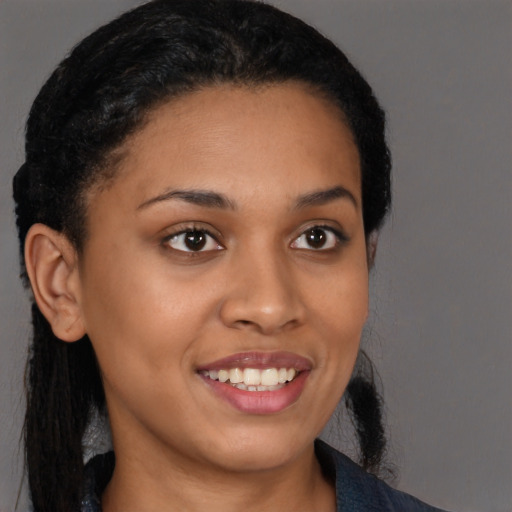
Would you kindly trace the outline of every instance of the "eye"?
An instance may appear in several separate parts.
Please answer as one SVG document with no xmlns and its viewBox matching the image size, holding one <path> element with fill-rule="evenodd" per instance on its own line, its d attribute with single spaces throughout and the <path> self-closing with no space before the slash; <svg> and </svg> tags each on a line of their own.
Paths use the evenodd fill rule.
<svg viewBox="0 0 512 512">
<path fill-rule="evenodd" d="M 346 237 L 332 228 L 323 226 L 315 226 L 308 229 L 295 239 L 291 245 L 292 248 L 297 249 L 315 250 L 317 251 L 334 249 L 344 241 L 346 241 Z"/>
<path fill-rule="evenodd" d="M 174 250 L 184 252 L 202 252 L 220 250 L 223 248 L 215 238 L 211 234 L 204 230 L 189 229 L 191 230 L 182 231 L 166 238 L 164 242 Z"/>
</svg>

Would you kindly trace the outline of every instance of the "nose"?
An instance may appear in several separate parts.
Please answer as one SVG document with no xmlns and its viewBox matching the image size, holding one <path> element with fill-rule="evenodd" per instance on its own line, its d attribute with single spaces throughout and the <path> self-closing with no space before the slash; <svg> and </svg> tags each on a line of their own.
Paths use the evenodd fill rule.
<svg viewBox="0 0 512 512">
<path fill-rule="evenodd" d="M 305 314 L 305 308 L 298 290 L 297 276 L 291 267 L 291 263 L 286 261 L 286 257 L 270 254 L 262 255 L 259 250 L 258 254 L 244 255 L 231 262 L 227 291 L 220 307 L 220 315 L 223 322 L 228 327 L 256 332 L 266 335 L 270 335 L 299 326 L 304 322 Z"/>
</svg>

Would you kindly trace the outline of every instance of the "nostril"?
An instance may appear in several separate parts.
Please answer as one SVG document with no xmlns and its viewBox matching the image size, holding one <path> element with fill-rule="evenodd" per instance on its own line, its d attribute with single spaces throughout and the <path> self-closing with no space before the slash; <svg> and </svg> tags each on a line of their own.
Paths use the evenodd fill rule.
<svg viewBox="0 0 512 512">
<path fill-rule="evenodd" d="M 264 291 L 260 290 L 250 294 L 246 291 L 231 294 L 223 300 L 218 311 L 221 320 L 225 325 L 235 329 L 252 330 L 267 334 L 297 326 L 301 323 L 304 312 L 302 303 L 288 290 L 286 294 L 275 292 L 267 287 Z"/>
</svg>

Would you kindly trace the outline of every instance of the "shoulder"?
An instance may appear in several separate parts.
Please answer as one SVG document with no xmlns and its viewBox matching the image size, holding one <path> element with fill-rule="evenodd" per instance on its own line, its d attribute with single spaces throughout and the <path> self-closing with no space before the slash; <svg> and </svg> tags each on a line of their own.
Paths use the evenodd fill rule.
<svg viewBox="0 0 512 512">
<path fill-rule="evenodd" d="M 354 462 L 322 441 L 317 441 L 315 447 L 317 456 L 325 473 L 335 480 L 336 489 L 337 512 L 444 512 L 439 509 L 426 504 L 412 496 L 394 489 L 381 480 L 366 472 Z"/>
</svg>

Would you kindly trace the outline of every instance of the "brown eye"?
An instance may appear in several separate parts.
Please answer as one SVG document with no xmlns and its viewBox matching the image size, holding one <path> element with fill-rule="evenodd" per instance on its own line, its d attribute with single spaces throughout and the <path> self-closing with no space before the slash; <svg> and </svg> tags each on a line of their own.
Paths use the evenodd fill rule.
<svg viewBox="0 0 512 512">
<path fill-rule="evenodd" d="M 315 249 L 319 249 L 323 247 L 327 240 L 327 236 L 326 232 L 322 229 L 318 228 L 313 228 L 304 233 L 307 244 L 311 247 Z"/>
<path fill-rule="evenodd" d="M 183 231 L 172 236 L 168 239 L 167 244 L 174 250 L 185 252 L 200 252 L 223 249 L 222 248 L 215 238 L 206 231 L 198 230 L 190 230 L 188 231 Z"/>
<path fill-rule="evenodd" d="M 184 243 L 186 247 L 192 251 L 198 251 L 204 248 L 207 242 L 207 237 L 205 233 L 199 231 L 190 232 L 185 234 L 184 239 Z"/>
<path fill-rule="evenodd" d="M 295 239 L 291 245 L 292 248 L 297 249 L 315 250 L 318 251 L 333 249 L 347 239 L 342 234 L 329 227 L 315 226 L 308 229 L 302 233 L 299 237 Z"/>
</svg>

